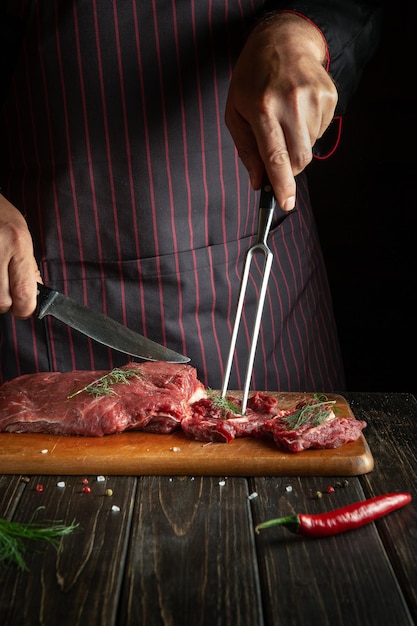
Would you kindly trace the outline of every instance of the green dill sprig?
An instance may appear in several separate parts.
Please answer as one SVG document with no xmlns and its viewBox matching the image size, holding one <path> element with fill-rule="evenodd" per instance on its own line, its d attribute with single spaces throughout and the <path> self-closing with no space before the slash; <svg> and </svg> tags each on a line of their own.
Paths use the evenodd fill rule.
<svg viewBox="0 0 417 626">
<path fill-rule="evenodd" d="M 130 379 L 140 377 L 142 373 L 137 369 L 128 369 L 114 368 L 112 371 L 93 381 L 81 389 L 67 396 L 68 400 L 83 392 L 86 392 L 93 396 L 108 395 L 115 392 L 111 386 L 117 383 L 122 383 L 129 384 Z"/>
<path fill-rule="evenodd" d="M 332 408 L 336 401 L 334 400 L 329 400 L 324 394 L 314 394 L 314 396 L 292 413 L 282 418 L 286 424 L 288 430 L 296 430 L 309 422 L 311 426 L 317 426 L 325 422 L 332 411 Z"/>
<path fill-rule="evenodd" d="M 232 413 L 237 414 L 241 413 L 241 408 L 236 404 L 229 399 L 221 396 L 212 391 L 213 390 L 208 389 L 207 392 L 208 397 L 216 408 L 218 408 L 222 415 L 223 420 L 227 418 L 228 413 Z"/>
<path fill-rule="evenodd" d="M 14 563 L 24 570 L 29 570 L 24 557 L 27 552 L 28 542 L 41 540 L 45 541 L 57 549 L 59 545 L 59 539 L 64 536 L 69 535 L 77 529 L 79 525 L 73 521 L 70 525 L 65 525 L 61 522 L 52 522 L 52 526 L 45 526 L 41 524 L 33 522 L 34 517 L 37 512 L 46 507 L 39 507 L 35 512 L 31 519 L 28 523 L 22 523 L 10 521 L 0 518 L 0 563 Z"/>
</svg>

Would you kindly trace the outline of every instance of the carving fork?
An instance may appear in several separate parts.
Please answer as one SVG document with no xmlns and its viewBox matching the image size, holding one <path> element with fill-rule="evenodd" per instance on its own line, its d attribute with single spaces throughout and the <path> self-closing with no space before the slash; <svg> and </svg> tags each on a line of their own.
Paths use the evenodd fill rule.
<svg viewBox="0 0 417 626">
<path fill-rule="evenodd" d="M 226 396 L 230 377 L 234 354 L 245 297 L 252 259 L 255 254 L 259 253 L 264 255 L 264 263 L 252 336 L 243 390 L 242 406 L 241 411 L 243 416 L 246 411 L 249 388 L 252 373 L 265 297 L 273 259 L 273 254 L 267 244 L 267 239 L 270 229 L 275 209 L 280 213 L 277 219 L 277 225 L 283 221 L 288 214 L 277 206 L 272 186 L 266 178 L 262 184 L 259 207 L 257 240 L 246 252 L 234 323 L 221 393 L 222 399 Z"/>
</svg>

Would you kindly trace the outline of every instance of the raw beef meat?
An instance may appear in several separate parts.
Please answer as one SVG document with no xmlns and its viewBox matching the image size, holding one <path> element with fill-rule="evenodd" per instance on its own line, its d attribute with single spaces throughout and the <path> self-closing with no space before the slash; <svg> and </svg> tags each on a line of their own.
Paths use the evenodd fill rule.
<svg viewBox="0 0 417 626">
<path fill-rule="evenodd" d="M 0 386 L 0 432 L 43 433 L 75 435 L 100 436 L 130 430 L 140 430 L 147 429 L 153 432 L 171 432 L 180 426 L 182 419 L 190 414 L 190 404 L 205 396 L 205 389 L 197 377 L 195 369 L 189 365 L 160 362 L 131 363 L 116 370 L 129 378 L 123 382 L 114 382 L 105 393 L 94 395 L 85 391 L 69 397 L 93 382 L 113 372 L 91 371 L 76 371 L 64 373 L 43 373 L 24 375 Z"/>
<path fill-rule="evenodd" d="M 222 408 L 215 399 L 205 398 L 191 405 L 192 415 L 183 419 L 181 425 L 184 432 L 189 436 L 200 441 L 226 443 L 237 437 L 249 436 L 272 438 L 277 446 L 293 452 L 298 452 L 311 448 L 336 448 L 348 442 L 356 440 L 366 426 L 366 422 L 346 417 L 336 417 L 333 411 L 327 407 L 321 414 L 323 421 L 316 425 L 317 411 L 312 411 L 309 419 L 296 428 L 289 426 L 294 423 L 304 407 L 317 403 L 317 399 L 299 402 L 292 410 L 280 410 L 277 400 L 265 394 L 255 393 L 248 401 L 245 417 L 239 414 L 240 401 L 231 397 L 227 400 L 236 405 L 236 412 Z"/>
<path fill-rule="evenodd" d="M 269 394 L 256 392 L 248 399 L 246 414 L 241 416 L 241 401 L 231 396 L 224 400 L 207 393 L 194 368 L 189 365 L 158 362 L 131 363 L 110 372 L 96 371 L 76 371 L 64 373 L 44 373 L 24 375 L 0 386 L 0 432 L 60 434 L 67 435 L 102 436 L 130 430 L 138 430 L 161 434 L 168 434 L 181 428 L 187 436 L 198 441 L 227 443 L 236 438 L 249 436 L 272 439 L 279 448 L 297 452 L 310 448 L 335 448 L 358 438 L 367 422 L 345 417 L 336 417 L 329 402 L 321 402 L 317 395 L 303 399 L 290 409 L 281 409 L 277 399 Z"/>
<path fill-rule="evenodd" d="M 365 421 L 358 420 L 354 418 L 342 417 L 337 417 L 331 409 L 321 423 L 315 425 L 314 418 L 296 428 L 289 427 L 288 418 L 308 403 L 300 403 L 292 413 L 288 413 L 284 418 L 274 418 L 265 422 L 262 428 L 261 436 L 269 434 L 273 436 L 274 441 L 279 448 L 284 448 L 292 452 L 299 452 L 310 448 L 323 449 L 337 448 L 346 443 L 357 440 L 363 430 L 367 425 Z"/>
<path fill-rule="evenodd" d="M 190 437 L 200 441 L 211 442 L 222 442 L 227 443 L 237 437 L 250 436 L 260 431 L 264 423 L 273 416 L 282 415 L 288 413 L 279 409 L 277 400 L 269 395 L 256 392 L 248 399 L 246 412 L 243 417 L 240 412 L 241 401 L 231 396 L 227 397 L 226 402 L 221 402 L 212 398 L 203 398 L 192 405 L 192 415 L 182 420 L 181 426 L 184 432 Z"/>
</svg>

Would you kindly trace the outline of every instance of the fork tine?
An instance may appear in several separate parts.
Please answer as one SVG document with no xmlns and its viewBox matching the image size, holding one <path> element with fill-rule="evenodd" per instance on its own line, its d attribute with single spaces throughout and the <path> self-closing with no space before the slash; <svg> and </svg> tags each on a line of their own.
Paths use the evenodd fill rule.
<svg viewBox="0 0 417 626">
<path fill-rule="evenodd" d="M 243 390 L 242 409 L 242 416 L 246 411 L 248 394 L 257 344 L 264 302 L 273 259 L 273 255 L 267 244 L 267 239 L 271 225 L 276 203 L 272 187 L 267 178 L 262 185 L 259 207 L 257 238 L 255 244 L 248 249 L 245 259 L 234 323 L 221 393 L 222 398 L 226 397 L 232 367 L 235 349 L 246 292 L 252 259 L 255 253 L 262 253 L 265 257 L 257 306 L 251 341 L 251 345 L 248 360 Z"/>
</svg>

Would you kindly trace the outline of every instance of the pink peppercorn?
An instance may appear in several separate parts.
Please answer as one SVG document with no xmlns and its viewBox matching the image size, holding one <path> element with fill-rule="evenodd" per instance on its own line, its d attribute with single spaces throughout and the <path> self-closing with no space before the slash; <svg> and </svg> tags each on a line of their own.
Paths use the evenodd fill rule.
<svg viewBox="0 0 417 626">
<path fill-rule="evenodd" d="M 91 488 L 87 486 L 84 486 L 82 491 L 85 493 L 91 493 Z"/>
<path fill-rule="evenodd" d="M 333 486 L 327 486 L 326 488 L 326 492 L 329 493 L 333 493 L 335 490 Z"/>
<path fill-rule="evenodd" d="M 83 478 L 82 481 L 83 484 L 86 485 L 87 485 L 89 481 L 88 480 L 87 478 Z"/>
<path fill-rule="evenodd" d="M 42 492 L 44 488 L 43 485 L 39 484 L 37 484 L 36 487 L 36 491 L 41 492 Z"/>
</svg>

